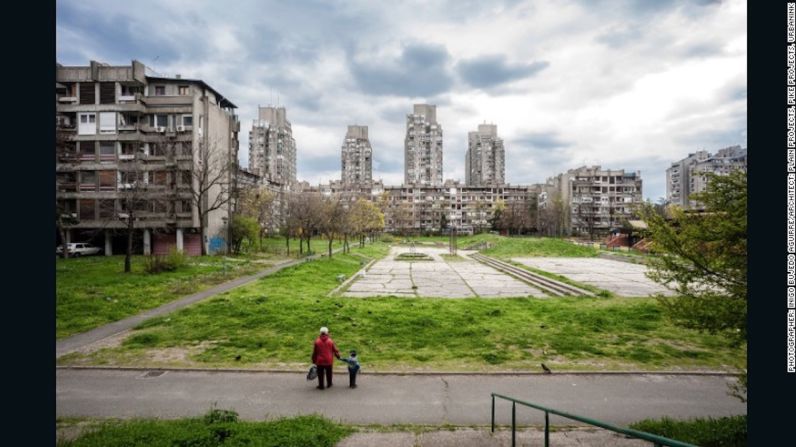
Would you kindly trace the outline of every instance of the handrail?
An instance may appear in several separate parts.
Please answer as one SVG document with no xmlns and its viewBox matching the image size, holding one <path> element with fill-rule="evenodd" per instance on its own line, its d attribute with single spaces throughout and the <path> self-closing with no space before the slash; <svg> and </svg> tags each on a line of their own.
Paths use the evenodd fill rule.
<svg viewBox="0 0 796 447">
<path fill-rule="evenodd" d="M 512 402 L 512 447 L 515 447 L 516 427 L 516 403 L 545 412 L 545 441 L 544 446 L 549 447 L 549 414 L 553 414 L 559 416 L 602 428 L 636 438 L 648 441 L 653 443 L 655 447 L 660 447 L 664 446 L 673 447 L 699 447 L 695 445 L 640 431 L 627 428 L 618 427 L 601 421 L 568 413 L 495 393 L 491 393 L 492 405 L 492 418 L 491 431 L 494 432 L 495 426 L 495 398 L 501 398 Z"/>
</svg>

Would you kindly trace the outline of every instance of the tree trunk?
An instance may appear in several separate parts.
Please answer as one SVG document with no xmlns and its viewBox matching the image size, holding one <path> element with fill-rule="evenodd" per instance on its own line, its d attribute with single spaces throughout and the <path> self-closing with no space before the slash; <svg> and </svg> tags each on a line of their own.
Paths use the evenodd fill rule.
<svg viewBox="0 0 796 447">
<path fill-rule="evenodd" d="M 69 251 L 68 244 L 66 238 L 66 231 L 63 227 L 63 226 L 59 224 L 58 227 L 62 243 L 63 248 L 62 253 L 62 257 L 65 259 L 69 258 Z"/>
<path fill-rule="evenodd" d="M 328 255 L 331 260 L 332 257 L 332 251 L 333 237 L 330 237 L 328 241 Z"/>
<path fill-rule="evenodd" d="M 290 236 L 288 233 L 286 236 L 286 240 L 287 256 L 290 256 Z"/>
<path fill-rule="evenodd" d="M 299 240 L 299 249 L 300 247 L 299 255 L 303 255 L 304 251 L 304 239 L 303 235 L 300 235 Z"/>
<path fill-rule="evenodd" d="M 207 255 L 207 249 L 205 241 L 205 234 L 204 219 L 200 211 L 199 227 L 201 246 L 201 255 L 203 256 Z"/>
<path fill-rule="evenodd" d="M 127 231 L 127 246 L 125 258 L 124 269 L 125 273 L 131 273 L 131 260 L 133 245 L 134 220 L 132 215 L 130 215 L 129 220 Z"/>
<path fill-rule="evenodd" d="M 311 245 L 311 235 L 308 235 L 307 240 L 307 251 L 308 255 L 310 255 L 312 254 Z"/>
</svg>

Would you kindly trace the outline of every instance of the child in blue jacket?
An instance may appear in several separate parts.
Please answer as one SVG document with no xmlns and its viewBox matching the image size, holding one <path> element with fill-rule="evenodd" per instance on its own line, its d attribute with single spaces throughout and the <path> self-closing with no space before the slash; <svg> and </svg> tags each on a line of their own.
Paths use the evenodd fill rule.
<svg viewBox="0 0 796 447">
<path fill-rule="evenodd" d="M 356 351 L 353 350 L 349 352 L 351 357 L 340 359 L 348 364 L 349 378 L 350 388 L 356 388 L 356 377 L 358 373 L 360 368 L 360 364 L 358 360 Z"/>
</svg>

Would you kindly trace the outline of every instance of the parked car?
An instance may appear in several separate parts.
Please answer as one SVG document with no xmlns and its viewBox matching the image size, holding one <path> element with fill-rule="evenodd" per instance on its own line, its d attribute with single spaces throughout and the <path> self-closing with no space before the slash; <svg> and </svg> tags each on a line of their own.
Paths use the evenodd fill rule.
<svg viewBox="0 0 796 447">
<path fill-rule="evenodd" d="M 91 255 L 96 255 L 101 253 L 102 249 L 87 243 L 70 243 L 68 248 L 70 257 L 77 257 Z M 56 248 L 56 255 L 63 256 L 63 245 Z"/>
</svg>

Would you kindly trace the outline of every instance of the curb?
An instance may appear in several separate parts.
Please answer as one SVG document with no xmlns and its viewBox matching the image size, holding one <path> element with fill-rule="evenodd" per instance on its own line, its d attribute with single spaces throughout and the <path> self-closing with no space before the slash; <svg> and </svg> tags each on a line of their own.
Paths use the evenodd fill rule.
<svg viewBox="0 0 796 447">
<path fill-rule="evenodd" d="M 360 274 L 363 274 L 368 271 L 371 266 L 378 260 L 376 259 L 371 259 L 367 264 L 348 278 L 342 283 L 326 295 L 328 297 L 332 297 L 336 296 L 359 277 Z"/>
<path fill-rule="evenodd" d="M 721 371 L 594 371 L 564 371 L 548 374 L 541 372 L 513 372 L 509 371 L 499 372 L 472 372 L 450 371 L 409 372 L 393 371 L 370 371 L 359 374 L 378 376 L 506 376 L 548 376 L 575 375 L 579 376 L 642 375 L 669 376 L 737 376 L 741 373 Z M 306 374 L 305 370 L 269 369 L 219 368 L 158 367 L 116 366 L 81 366 L 59 365 L 55 370 L 85 370 L 108 371 L 165 371 L 188 372 L 233 373 L 271 374 Z"/>
</svg>

